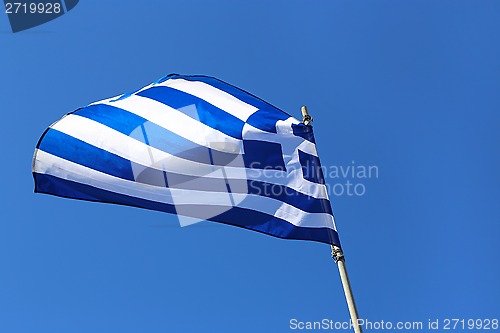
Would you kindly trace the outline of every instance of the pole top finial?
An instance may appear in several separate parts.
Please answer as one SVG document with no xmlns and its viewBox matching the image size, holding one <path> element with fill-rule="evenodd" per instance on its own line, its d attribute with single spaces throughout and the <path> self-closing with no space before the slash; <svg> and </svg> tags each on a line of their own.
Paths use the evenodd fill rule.
<svg viewBox="0 0 500 333">
<path fill-rule="evenodd" d="M 310 125 L 310 124 L 313 120 L 313 119 L 309 114 L 306 106 L 305 105 L 301 107 L 301 108 L 303 119 L 302 123 L 304 123 L 304 125 Z"/>
</svg>

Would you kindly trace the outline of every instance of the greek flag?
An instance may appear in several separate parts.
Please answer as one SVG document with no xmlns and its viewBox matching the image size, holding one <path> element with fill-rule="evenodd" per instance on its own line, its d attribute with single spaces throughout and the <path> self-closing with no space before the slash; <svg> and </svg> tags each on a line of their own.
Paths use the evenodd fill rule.
<svg viewBox="0 0 500 333">
<path fill-rule="evenodd" d="M 249 229 L 281 238 L 317 241 L 340 246 L 329 199 L 316 148 L 312 128 L 250 93 L 212 77 L 171 74 L 137 91 L 90 104 L 66 115 L 48 128 L 38 142 L 33 159 L 33 172 L 36 192 L 76 199 L 126 205 L 177 214 L 183 226 L 203 220 L 213 221 Z"/>
</svg>

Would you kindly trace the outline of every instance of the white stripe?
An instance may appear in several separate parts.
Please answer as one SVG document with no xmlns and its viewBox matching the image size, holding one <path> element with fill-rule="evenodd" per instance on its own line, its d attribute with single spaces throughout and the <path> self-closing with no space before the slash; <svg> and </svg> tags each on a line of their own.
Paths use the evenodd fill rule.
<svg viewBox="0 0 500 333">
<path fill-rule="evenodd" d="M 160 86 L 167 86 L 179 90 L 197 97 L 221 109 L 243 121 L 246 121 L 252 114 L 259 109 L 254 106 L 250 105 L 225 92 L 203 82 L 197 81 L 190 81 L 182 79 L 170 79 L 158 84 Z"/>
<path fill-rule="evenodd" d="M 159 170 L 192 176 L 220 178 L 224 177 L 215 171 L 221 169 L 217 167 L 184 159 L 147 145 L 142 142 L 90 119 L 73 114 L 71 114 L 58 121 L 52 128 L 89 144 L 117 155 L 133 162 Z M 325 185 L 313 183 L 303 179 L 299 163 L 297 158 L 287 165 L 288 173 L 276 170 L 245 169 L 241 155 L 230 164 L 232 165 L 223 167 L 228 179 L 244 179 L 257 180 L 272 184 L 284 185 L 301 193 L 317 198 L 327 198 Z"/>
<path fill-rule="evenodd" d="M 327 227 L 335 230 L 333 219 L 331 215 L 324 213 L 311 213 L 305 212 L 295 207 L 272 198 L 247 194 L 211 192 L 167 188 L 149 185 L 126 180 L 103 173 L 66 160 L 38 149 L 35 160 L 35 172 L 50 175 L 88 185 L 101 189 L 142 199 L 169 204 L 177 204 L 212 205 L 220 205 L 228 202 L 228 196 L 232 195 L 234 200 L 241 203 L 236 206 L 258 211 L 284 219 L 296 226 L 315 228 Z"/>
<path fill-rule="evenodd" d="M 222 151 L 226 151 L 216 147 L 211 147 L 211 143 L 227 143 L 226 147 L 231 147 L 230 152 L 242 153 L 242 141 L 231 137 L 190 117 L 178 110 L 157 101 L 144 97 L 133 95 L 125 99 L 112 102 L 101 103 L 116 107 L 132 113 L 160 126 L 186 139 L 199 145 L 213 148 Z"/>
</svg>

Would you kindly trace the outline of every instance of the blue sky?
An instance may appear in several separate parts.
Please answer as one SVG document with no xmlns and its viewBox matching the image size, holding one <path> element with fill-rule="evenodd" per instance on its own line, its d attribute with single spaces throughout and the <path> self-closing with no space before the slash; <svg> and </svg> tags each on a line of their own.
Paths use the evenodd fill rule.
<svg viewBox="0 0 500 333">
<path fill-rule="evenodd" d="M 172 1 L 81 1 L 71 12 L 44 25 L 13 35 L 5 14 L 0 14 L 0 36 L 2 73 L 0 81 L 0 110 L 4 124 L 0 133 L 3 156 L 0 168 L 2 175 L 0 238 L 0 332 L 290 332 L 289 319 L 347 321 L 348 315 L 338 273 L 325 244 L 282 240 L 230 226 L 204 223 L 181 229 L 175 216 L 126 207 L 69 200 L 33 193 L 31 159 L 36 142 L 46 127 L 66 113 L 91 102 L 137 89 L 169 73 L 212 75 L 253 93 L 299 118 L 301 105 L 307 105 L 312 115 L 320 157 L 324 166 L 377 166 L 379 175 L 370 179 L 328 178 L 330 187 L 350 180 L 364 185 L 363 196 L 333 196 L 333 207 L 361 317 L 374 321 L 424 321 L 449 318 L 498 318 L 500 314 L 500 268 L 498 261 L 500 170 L 499 132 L 500 116 L 500 3 L 496 1 Z"/>
</svg>

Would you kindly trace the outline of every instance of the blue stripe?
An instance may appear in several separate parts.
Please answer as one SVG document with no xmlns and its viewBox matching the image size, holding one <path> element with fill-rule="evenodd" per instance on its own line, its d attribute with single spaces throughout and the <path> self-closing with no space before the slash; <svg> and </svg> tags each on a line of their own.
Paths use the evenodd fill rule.
<svg viewBox="0 0 500 333">
<path fill-rule="evenodd" d="M 140 91 L 137 95 L 155 100 L 169 106 L 182 112 L 196 120 L 232 137 L 238 139 L 242 139 L 242 133 L 244 122 L 230 114 L 197 97 L 169 87 L 159 86 Z M 197 112 L 197 117 L 192 115 L 188 112 L 184 112 L 179 109 L 195 105 Z"/>
<path fill-rule="evenodd" d="M 301 137 L 308 141 L 315 144 L 315 140 L 313 132 L 312 126 L 308 125 L 305 125 L 302 123 L 298 124 L 292 124 L 292 130 L 294 135 L 297 136 Z"/>
<path fill-rule="evenodd" d="M 99 202 L 104 202 L 130 206 L 144 208 L 176 214 L 175 206 L 170 204 L 160 203 L 121 194 L 109 191 L 72 181 L 63 179 L 50 175 L 34 173 L 35 183 L 35 192 L 55 195 L 68 198 Z"/>
<path fill-rule="evenodd" d="M 66 134 L 50 128 L 45 135 L 39 146 L 41 150 L 64 159 L 113 176 L 134 181 L 134 176 L 132 170 L 130 161 L 121 157 L 86 143 Z"/>
<path fill-rule="evenodd" d="M 329 228 L 312 228 L 298 227 L 282 219 L 277 218 L 271 215 L 248 209 L 238 207 L 234 207 L 210 219 L 212 221 L 236 226 L 264 233 L 273 236 L 287 239 L 308 240 L 341 246 L 337 232 Z M 49 175 L 34 173 L 35 185 L 35 192 L 55 195 L 69 198 L 126 205 L 153 210 L 176 214 L 176 209 L 174 205 L 145 200 L 100 189 L 87 185 L 63 179 Z M 200 205 L 182 205 L 182 212 L 189 211 L 191 215 L 188 217 L 203 218 L 210 210 L 219 211 L 224 207 L 219 207 Z"/>
<path fill-rule="evenodd" d="M 158 84 L 169 79 L 182 79 L 190 81 L 198 81 L 203 82 L 227 93 L 242 101 L 259 109 L 259 110 L 249 117 L 247 123 L 261 130 L 269 132 L 276 133 L 276 122 L 279 120 L 285 120 L 291 117 L 291 116 L 276 107 L 254 95 L 239 88 L 218 79 L 212 77 L 200 75 L 186 75 L 170 74 L 157 81 Z"/>
<path fill-rule="evenodd" d="M 318 157 L 309 154 L 304 152 L 299 149 L 298 151 L 299 155 L 299 160 L 302 167 L 302 172 L 304 179 L 308 180 L 315 183 L 321 184 L 325 184 L 324 176 L 322 170 L 320 162 Z"/>
<path fill-rule="evenodd" d="M 247 119 L 247 123 L 258 129 L 269 132 L 273 133 L 277 133 L 276 124 L 278 120 L 285 120 L 289 118 L 288 116 L 280 113 L 276 113 L 275 110 L 265 109 L 260 109 L 254 113 Z"/>
<path fill-rule="evenodd" d="M 116 107 L 103 104 L 98 104 L 96 105 L 89 105 L 74 112 L 74 114 L 83 117 L 90 119 L 107 126 L 128 136 L 144 123 L 148 121 L 147 120 L 130 112 L 124 110 Z"/>
<path fill-rule="evenodd" d="M 280 144 L 272 142 L 253 140 L 244 140 L 243 143 L 245 153 L 243 157 L 247 168 L 260 169 L 274 169 L 284 171 L 286 171 L 285 162 L 284 162 L 282 149 Z"/>
</svg>

